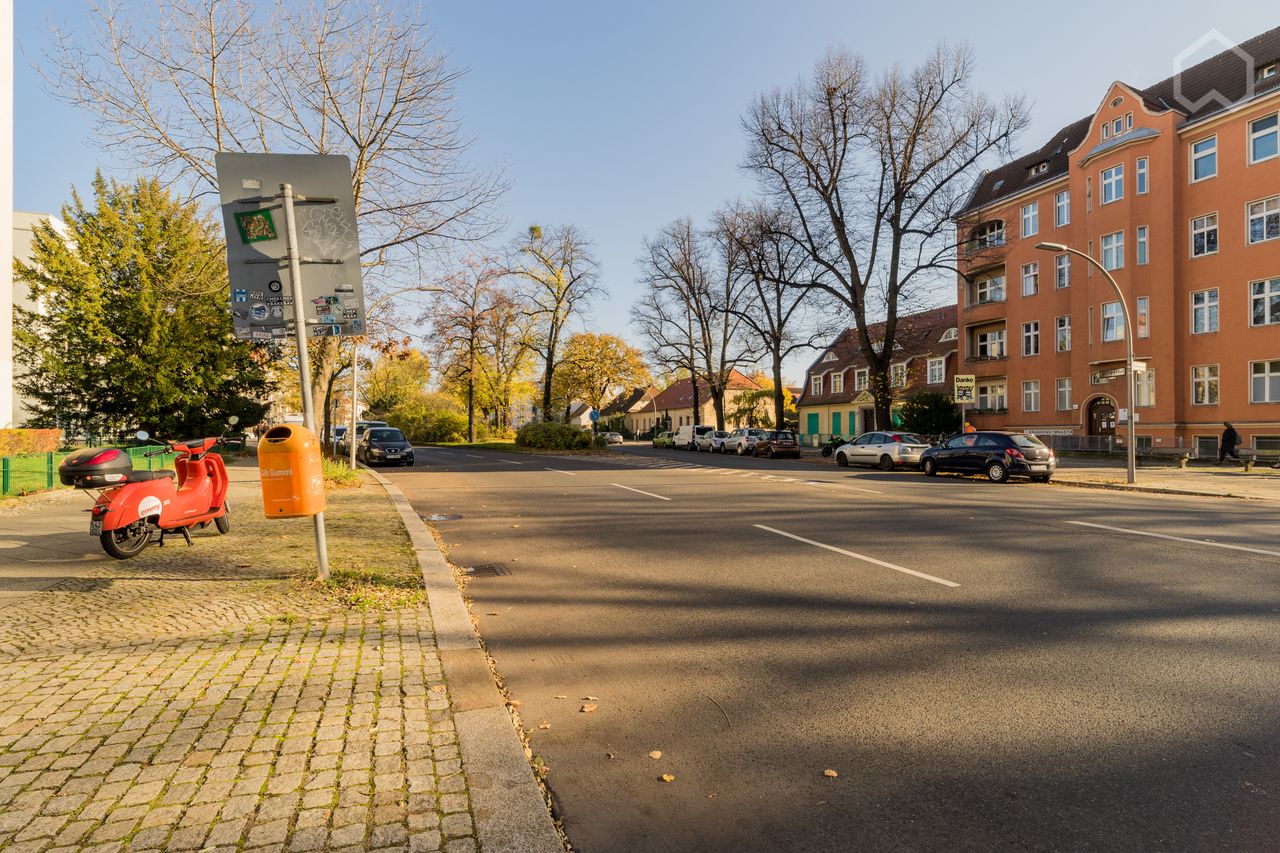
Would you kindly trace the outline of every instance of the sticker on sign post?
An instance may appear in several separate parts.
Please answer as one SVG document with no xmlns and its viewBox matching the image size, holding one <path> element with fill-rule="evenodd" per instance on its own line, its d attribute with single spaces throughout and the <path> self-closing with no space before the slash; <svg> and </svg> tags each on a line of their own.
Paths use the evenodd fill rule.
<svg viewBox="0 0 1280 853">
<path fill-rule="evenodd" d="M 270 210 L 263 209 L 236 213 L 235 218 L 238 231 L 242 242 L 248 244 L 268 240 L 276 239 L 277 235 Z"/>
</svg>

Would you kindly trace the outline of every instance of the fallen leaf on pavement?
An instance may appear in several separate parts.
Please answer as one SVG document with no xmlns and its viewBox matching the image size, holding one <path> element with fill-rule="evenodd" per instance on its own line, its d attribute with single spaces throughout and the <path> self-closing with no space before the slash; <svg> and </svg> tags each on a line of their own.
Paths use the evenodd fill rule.
<svg viewBox="0 0 1280 853">
<path fill-rule="evenodd" d="M 501 614 L 497 612 L 489 612 L 485 614 L 488 616 L 498 616 Z"/>
<path fill-rule="evenodd" d="M 248 568 L 253 566 L 250 564 L 236 564 L 237 569 L 238 568 Z"/>
<path fill-rule="evenodd" d="M 596 711 L 599 706 L 595 703 L 585 703 L 580 708 L 580 713 L 588 713 Z"/>
<path fill-rule="evenodd" d="M 547 721 L 543 721 L 537 726 L 541 730 L 546 730 L 550 728 L 550 723 Z"/>
<path fill-rule="evenodd" d="M 512 699 L 514 700 L 510 700 L 509 704 L 515 707 L 518 707 L 522 705 L 522 701 L 517 699 Z"/>
<path fill-rule="evenodd" d="M 823 775 L 829 778 L 835 778 L 839 775 L 837 771 L 833 769 L 828 769 L 823 770 Z"/>
<path fill-rule="evenodd" d="M 662 757 L 662 752 L 658 750 L 654 750 L 648 754 L 651 759 L 657 760 Z"/>
<path fill-rule="evenodd" d="M 615 758 L 615 754 L 611 752 L 607 752 L 606 754 L 606 758 L 611 760 Z"/>
<path fill-rule="evenodd" d="M 565 699 L 568 697 L 565 695 L 557 695 L 553 697 L 556 699 Z"/>
<path fill-rule="evenodd" d="M 660 777 L 663 782 L 672 782 L 675 780 L 675 776 L 671 774 L 664 774 Z"/>
<path fill-rule="evenodd" d="M 598 701 L 599 697 L 590 695 L 582 697 L 584 701 Z"/>
</svg>

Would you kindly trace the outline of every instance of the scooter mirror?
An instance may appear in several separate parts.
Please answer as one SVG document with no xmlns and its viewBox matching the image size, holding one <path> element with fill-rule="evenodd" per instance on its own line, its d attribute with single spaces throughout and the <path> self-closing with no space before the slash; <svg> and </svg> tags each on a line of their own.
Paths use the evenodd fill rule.
<svg viewBox="0 0 1280 853">
<path fill-rule="evenodd" d="M 140 430 L 135 433 L 136 440 L 141 441 L 147 441 L 150 437 L 149 433 L 144 430 Z"/>
<path fill-rule="evenodd" d="M 239 423 L 240 420 L 238 416 L 233 415 L 228 418 L 228 423 L 230 426 L 234 426 Z"/>
</svg>

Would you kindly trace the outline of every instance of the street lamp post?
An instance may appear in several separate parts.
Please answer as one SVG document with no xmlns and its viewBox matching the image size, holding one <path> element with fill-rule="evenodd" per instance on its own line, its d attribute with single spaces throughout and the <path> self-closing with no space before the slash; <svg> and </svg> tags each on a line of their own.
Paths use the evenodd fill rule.
<svg viewBox="0 0 1280 853">
<path fill-rule="evenodd" d="M 1124 323 L 1126 350 L 1126 369 L 1128 402 L 1127 437 L 1127 484 L 1136 483 L 1136 444 L 1135 437 L 1136 401 L 1136 381 L 1134 369 L 1134 356 L 1133 339 L 1135 332 L 1130 320 L 1130 313 L 1126 298 L 1108 269 L 1088 254 L 1060 243 L 1041 242 L 1036 244 L 1035 248 L 1050 252 L 1071 254 L 1082 258 L 1102 273 L 1113 289 L 1121 305 Z"/>
</svg>

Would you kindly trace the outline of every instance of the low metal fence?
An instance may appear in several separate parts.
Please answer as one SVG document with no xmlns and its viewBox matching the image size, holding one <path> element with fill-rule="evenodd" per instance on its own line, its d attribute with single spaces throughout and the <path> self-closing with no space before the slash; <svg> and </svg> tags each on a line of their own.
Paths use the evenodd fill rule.
<svg viewBox="0 0 1280 853">
<path fill-rule="evenodd" d="M 58 467 L 62 460 L 73 451 L 58 451 L 45 453 L 0 457 L 0 496 L 14 496 L 61 488 L 58 477 Z M 128 453 L 136 470 L 157 470 L 172 467 L 176 454 L 169 453 L 149 457 L 144 455 L 156 448 L 140 447 L 118 448 Z"/>
</svg>

